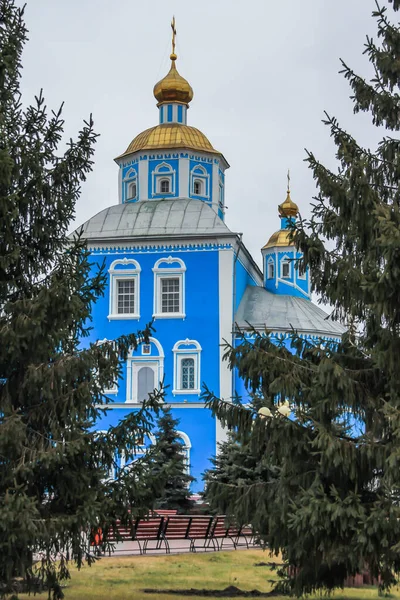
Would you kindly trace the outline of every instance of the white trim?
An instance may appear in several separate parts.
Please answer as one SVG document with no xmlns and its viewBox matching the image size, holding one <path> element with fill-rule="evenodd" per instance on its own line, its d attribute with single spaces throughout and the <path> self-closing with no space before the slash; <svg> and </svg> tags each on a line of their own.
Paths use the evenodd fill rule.
<svg viewBox="0 0 400 600">
<path fill-rule="evenodd" d="M 138 262 L 133 259 L 124 258 L 113 261 L 108 271 L 110 275 L 109 292 L 109 309 L 108 320 L 140 319 L 140 276 L 141 268 Z M 135 281 L 134 300 L 134 313 L 118 313 L 117 310 L 118 295 L 117 290 L 117 282 L 123 280 L 131 280 Z M 134 268 L 116 268 L 119 267 L 126 267 L 131 266 Z"/>
<path fill-rule="evenodd" d="M 218 254 L 219 258 L 218 270 L 219 274 L 219 341 L 220 345 L 219 352 L 219 397 L 229 402 L 232 397 L 232 373 L 226 361 L 222 361 L 225 351 L 222 345 L 224 338 L 228 343 L 232 343 L 233 307 L 233 263 L 234 255 L 233 250 L 227 251 L 219 250 Z M 219 419 L 216 417 L 216 443 L 225 441 L 227 438 L 227 429 L 223 428 Z M 216 444 L 216 452 L 218 452 L 218 448 Z"/>
<path fill-rule="evenodd" d="M 154 279 L 153 314 L 153 318 L 185 318 L 185 278 L 186 266 L 183 260 L 177 257 L 169 256 L 170 257 L 158 259 L 153 267 Z M 170 278 L 179 279 L 179 312 L 161 312 L 161 280 Z M 176 262 L 179 266 L 173 266 L 165 268 L 159 268 L 164 263 L 171 265 Z"/>
<path fill-rule="evenodd" d="M 159 355 L 134 355 L 135 350 L 130 349 L 127 361 L 126 404 L 141 404 L 137 397 L 138 385 L 138 374 L 141 367 L 147 366 L 153 369 L 154 375 L 154 389 L 158 389 L 163 380 L 164 372 L 164 352 L 162 346 L 158 340 L 150 336 L 149 341 L 153 343 L 156 347 Z"/>
<path fill-rule="evenodd" d="M 275 279 L 275 265 L 274 260 L 271 255 L 268 259 L 267 262 L 267 269 L 266 280 L 271 280 Z M 270 275 L 270 269 L 272 266 L 272 275 Z"/>
<path fill-rule="evenodd" d="M 192 340 L 188 339 L 176 342 L 173 348 L 174 358 L 173 385 L 172 395 L 199 395 L 201 392 L 200 386 L 201 372 L 201 346 L 196 340 Z M 194 388 L 181 388 L 181 378 L 182 374 L 181 367 L 182 360 L 186 358 L 192 358 L 194 361 Z"/>
<path fill-rule="evenodd" d="M 189 182 L 191 196 L 202 198 L 210 198 L 210 177 L 207 169 L 200 164 L 197 164 L 191 169 L 190 174 L 190 184 Z M 201 185 L 201 189 L 200 193 L 195 193 L 194 188 L 194 184 L 197 180 Z"/>
<path fill-rule="evenodd" d="M 280 279 L 284 281 L 290 280 L 292 277 L 292 267 L 291 260 L 286 254 L 280 259 L 279 263 L 279 267 L 280 267 L 279 271 L 280 275 Z M 288 267 L 288 273 L 287 277 L 283 277 L 283 267 L 284 263 L 286 265 L 287 263 Z"/>
<path fill-rule="evenodd" d="M 161 162 L 163 163 L 158 164 L 152 172 L 152 196 L 164 194 L 168 196 L 172 196 L 175 195 L 176 183 L 176 172 L 170 164 L 166 162 Z M 169 192 L 161 192 L 160 186 L 162 179 L 169 180 L 170 184 L 170 188 Z M 160 168 L 165 168 L 167 167 L 169 171 L 164 171 L 160 172 Z"/>
<path fill-rule="evenodd" d="M 139 200 L 147 200 L 149 197 L 149 177 L 148 179 L 149 171 L 149 162 L 141 160 L 139 164 L 139 179 L 138 177 L 139 183 Z"/>
<path fill-rule="evenodd" d="M 188 475 L 190 475 L 190 454 L 192 446 L 191 442 L 189 437 L 185 432 L 177 430 L 176 432 L 178 437 L 180 437 L 183 441 L 184 442 L 183 447 L 185 451 L 186 455 L 186 470 Z"/>
</svg>

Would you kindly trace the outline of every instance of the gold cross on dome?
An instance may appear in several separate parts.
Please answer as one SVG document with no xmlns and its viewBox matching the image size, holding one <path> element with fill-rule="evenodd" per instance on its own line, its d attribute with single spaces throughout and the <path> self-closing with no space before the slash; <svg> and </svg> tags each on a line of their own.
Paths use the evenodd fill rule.
<svg viewBox="0 0 400 600">
<path fill-rule="evenodd" d="M 290 189 L 290 171 L 288 168 L 287 177 L 287 190 L 289 193 Z"/>
<path fill-rule="evenodd" d="M 172 54 L 175 54 L 175 46 L 176 42 L 175 40 L 177 32 L 176 31 L 175 22 L 175 18 L 174 15 L 171 23 L 172 33 Z"/>
</svg>

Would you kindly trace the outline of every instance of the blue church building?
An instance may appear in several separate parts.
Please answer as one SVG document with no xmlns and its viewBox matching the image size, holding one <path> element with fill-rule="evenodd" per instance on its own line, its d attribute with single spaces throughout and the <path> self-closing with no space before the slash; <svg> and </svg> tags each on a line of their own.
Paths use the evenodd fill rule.
<svg viewBox="0 0 400 600">
<path fill-rule="evenodd" d="M 94 305 L 92 341 L 110 340 L 120 335 L 136 332 L 153 319 L 156 332 L 150 342 L 131 352 L 124 366 L 121 378 L 107 393 L 111 400 L 110 410 L 98 427 L 103 430 L 138 408 L 146 397 L 163 379 L 167 386 L 166 401 L 172 408 L 173 416 L 179 419 L 179 434 L 188 457 L 191 473 L 197 480 L 192 489 L 202 489 L 201 473 L 209 466 L 209 458 L 217 453 L 217 442 L 224 440 L 225 432 L 200 400 L 202 381 L 221 398 L 228 399 L 244 391 L 242 383 L 222 360 L 224 339 L 234 343 L 235 324 L 248 329 L 248 323 L 261 330 L 267 328 L 282 338 L 294 328 L 303 336 L 339 339 L 343 331 L 341 325 L 330 320 L 322 310 L 310 301 L 309 271 L 301 272 L 295 262 L 300 256 L 290 238 L 288 227 L 299 211 L 288 190 L 286 199 L 279 207 L 280 227 L 261 250 L 263 267 L 261 271 L 243 243 L 241 234 L 231 231 L 225 221 L 225 176 L 229 165 L 223 154 L 215 148 L 201 131 L 187 124 L 187 115 L 193 92 L 191 86 L 178 72 L 176 66 L 177 57 L 173 47 L 169 73 L 153 87 L 159 113 L 159 123 L 137 135 L 115 160 L 119 169 L 118 202 L 95 215 L 79 228 L 87 242 L 94 263 L 105 263 L 108 271 L 108 285 L 105 296 Z"/>
</svg>

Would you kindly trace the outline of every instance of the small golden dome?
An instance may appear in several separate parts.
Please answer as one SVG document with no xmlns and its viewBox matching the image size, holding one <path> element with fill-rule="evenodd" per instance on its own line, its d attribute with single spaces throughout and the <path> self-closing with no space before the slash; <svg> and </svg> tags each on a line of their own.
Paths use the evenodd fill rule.
<svg viewBox="0 0 400 600">
<path fill-rule="evenodd" d="M 274 233 L 270 238 L 265 246 L 261 250 L 273 247 L 283 247 L 294 246 L 295 244 L 293 240 L 291 240 L 291 231 L 287 229 L 281 229 Z"/>
<path fill-rule="evenodd" d="M 290 195 L 290 191 L 288 188 L 287 192 L 287 196 L 284 202 L 278 206 L 278 210 L 281 217 L 287 217 L 285 218 L 296 217 L 298 214 L 299 210 L 297 204 L 292 201 Z"/>
<path fill-rule="evenodd" d="M 193 90 L 188 82 L 178 72 L 176 68 L 175 63 L 177 57 L 175 53 L 170 54 L 171 62 L 171 67 L 169 73 L 154 86 L 153 94 L 158 102 L 158 106 L 166 102 L 179 102 L 187 105 L 193 98 Z"/>
<path fill-rule="evenodd" d="M 199 130 L 193 127 L 177 123 L 164 123 L 151 128 L 144 131 L 134 138 L 124 153 L 116 158 L 121 158 L 134 152 L 145 150 L 149 150 L 183 148 L 192 149 L 209 153 L 220 154 L 212 145 L 205 135 Z"/>
</svg>

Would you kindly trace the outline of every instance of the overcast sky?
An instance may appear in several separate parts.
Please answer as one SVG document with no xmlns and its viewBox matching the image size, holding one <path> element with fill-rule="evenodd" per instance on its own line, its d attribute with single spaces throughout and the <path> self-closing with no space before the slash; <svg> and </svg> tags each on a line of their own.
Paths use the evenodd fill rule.
<svg viewBox="0 0 400 600">
<path fill-rule="evenodd" d="M 43 87 L 48 106 L 55 109 L 65 100 L 66 137 L 75 136 L 84 118 L 93 113 L 96 131 L 101 134 L 96 147 L 94 170 L 85 184 L 76 211 L 76 227 L 102 209 L 118 202 L 117 166 L 112 159 L 124 151 L 132 139 L 143 130 L 158 123 L 158 111 L 152 92 L 154 84 L 168 72 L 171 34 L 170 23 L 173 13 L 176 17 L 178 70 L 193 86 L 194 96 L 188 115 L 188 124 L 199 128 L 231 164 L 226 179 L 226 223 L 233 230 L 244 234 L 244 242 L 260 264 L 260 248 L 278 227 L 277 206 L 285 197 L 287 168 L 291 171 L 292 199 L 299 204 L 302 214 L 308 216 L 315 189 L 311 172 L 304 161 L 306 148 L 313 151 L 322 162 L 334 167 L 334 149 L 327 127 L 321 123 L 324 110 L 333 115 L 364 144 L 374 148 L 379 137 L 368 115 L 353 115 L 348 84 L 339 73 L 341 57 L 362 76 L 370 75 L 369 61 L 362 54 L 366 34 L 376 36 L 376 25 L 371 15 L 375 0 L 204 0 L 200 3 L 184 0 L 27 0 L 26 18 L 30 38 L 24 53 L 22 87 L 25 104 Z"/>
</svg>

